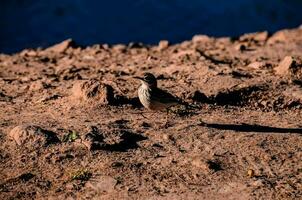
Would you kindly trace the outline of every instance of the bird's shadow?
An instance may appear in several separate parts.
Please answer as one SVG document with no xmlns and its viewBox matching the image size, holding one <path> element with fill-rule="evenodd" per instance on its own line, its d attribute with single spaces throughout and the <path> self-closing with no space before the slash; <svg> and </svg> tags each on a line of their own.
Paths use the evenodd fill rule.
<svg viewBox="0 0 302 200">
<path fill-rule="evenodd" d="M 291 133 L 302 134 L 302 128 L 282 128 L 266 126 L 254 124 L 244 124 L 246 123 L 238 124 L 227 124 L 209 123 L 203 122 L 199 125 L 206 127 L 218 129 L 223 130 L 229 130 L 241 132 L 248 132 L 267 133 Z"/>
</svg>

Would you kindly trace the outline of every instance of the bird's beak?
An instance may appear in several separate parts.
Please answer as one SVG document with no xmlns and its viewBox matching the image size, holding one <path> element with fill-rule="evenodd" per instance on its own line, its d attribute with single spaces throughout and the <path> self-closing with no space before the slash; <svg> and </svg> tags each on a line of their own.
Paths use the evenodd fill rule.
<svg viewBox="0 0 302 200">
<path fill-rule="evenodd" d="M 135 76 L 133 78 L 141 80 L 143 80 L 143 78 Z"/>
</svg>

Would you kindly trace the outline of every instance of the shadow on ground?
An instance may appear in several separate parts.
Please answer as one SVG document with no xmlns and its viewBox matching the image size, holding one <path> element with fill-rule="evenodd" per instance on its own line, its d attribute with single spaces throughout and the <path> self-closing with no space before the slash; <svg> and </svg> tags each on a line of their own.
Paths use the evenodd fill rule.
<svg viewBox="0 0 302 200">
<path fill-rule="evenodd" d="M 200 125 L 202 126 L 223 130 L 229 130 L 241 132 L 249 132 L 268 133 L 295 133 L 302 134 L 302 128 L 281 128 L 275 127 L 265 126 L 254 124 L 244 124 L 246 123 L 238 124 L 226 124 L 210 123 L 206 123 L 204 122 Z"/>
</svg>

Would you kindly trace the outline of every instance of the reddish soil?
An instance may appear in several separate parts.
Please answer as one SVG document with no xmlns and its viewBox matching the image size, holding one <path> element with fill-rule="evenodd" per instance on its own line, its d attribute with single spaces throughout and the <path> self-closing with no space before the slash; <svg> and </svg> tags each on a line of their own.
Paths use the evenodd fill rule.
<svg viewBox="0 0 302 200">
<path fill-rule="evenodd" d="M 302 199 L 302 193 L 302 111 L 302 29 L 281 30 L 271 36 L 266 32 L 244 35 L 238 38 L 210 38 L 206 36 L 195 36 L 192 40 L 173 45 L 163 41 L 157 46 L 148 46 L 140 44 L 118 45 L 97 45 L 89 47 L 80 47 L 68 40 L 47 49 L 26 50 L 13 55 L 0 54 L 0 199 L 205 199 Z M 145 72 L 152 72 L 158 77 L 159 86 L 190 104 L 190 108 L 177 106 L 169 110 L 168 118 L 165 112 L 149 112 L 142 107 L 137 98 L 137 89 L 140 83 L 132 76 L 141 75 Z"/>
</svg>

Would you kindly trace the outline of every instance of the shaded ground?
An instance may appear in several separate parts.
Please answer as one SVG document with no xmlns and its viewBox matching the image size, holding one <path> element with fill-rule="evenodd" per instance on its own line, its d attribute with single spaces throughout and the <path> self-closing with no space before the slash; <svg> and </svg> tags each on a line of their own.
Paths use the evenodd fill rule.
<svg viewBox="0 0 302 200">
<path fill-rule="evenodd" d="M 78 47 L 70 40 L 44 50 L 26 50 L 14 55 L 0 55 L 0 142 L 0 199 L 56 199 L 75 198 L 86 199 L 277 199 L 301 199 L 302 183 L 301 169 L 302 143 L 301 107 L 302 103 L 301 76 L 302 29 L 280 31 L 270 37 L 266 32 L 242 36 L 236 39 L 224 38 L 209 38 L 205 36 L 196 36 L 191 40 L 170 47 L 164 40 L 157 46 L 145 46 L 141 44 L 117 45 L 110 47 L 106 45 L 98 45 L 84 48 Z M 170 110 L 167 125 L 165 113 L 147 113 L 138 102 L 136 91 L 139 84 L 133 77 L 147 71 L 155 73 L 159 80 L 159 85 L 193 106 L 187 110 L 181 106 Z"/>
</svg>

